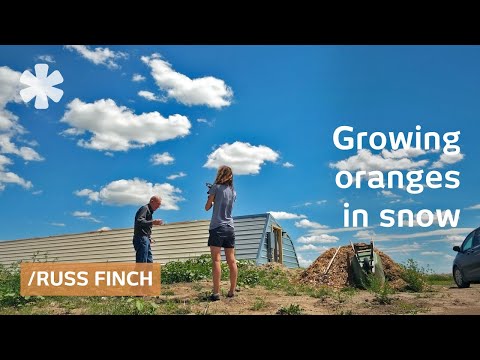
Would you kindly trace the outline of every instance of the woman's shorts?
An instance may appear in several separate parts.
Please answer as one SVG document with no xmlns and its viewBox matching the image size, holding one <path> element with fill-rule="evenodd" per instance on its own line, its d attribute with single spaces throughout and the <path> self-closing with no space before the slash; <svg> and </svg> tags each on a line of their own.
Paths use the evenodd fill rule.
<svg viewBox="0 0 480 360">
<path fill-rule="evenodd" d="M 211 246 L 227 248 L 235 248 L 235 235 L 233 226 L 224 225 L 219 227 L 209 230 L 208 246 Z"/>
</svg>

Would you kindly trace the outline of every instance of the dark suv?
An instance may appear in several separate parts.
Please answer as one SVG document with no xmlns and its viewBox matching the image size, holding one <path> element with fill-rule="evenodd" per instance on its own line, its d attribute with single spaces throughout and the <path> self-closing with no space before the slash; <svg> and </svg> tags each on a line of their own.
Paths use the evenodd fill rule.
<svg viewBox="0 0 480 360">
<path fill-rule="evenodd" d="M 461 246 L 454 246 L 452 250 L 458 252 L 453 263 L 453 275 L 455 282 L 459 288 L 468 288 L 472 282 L 480 282 L 480 228 L 473 231 L 466 237 Z"/>
</svg>

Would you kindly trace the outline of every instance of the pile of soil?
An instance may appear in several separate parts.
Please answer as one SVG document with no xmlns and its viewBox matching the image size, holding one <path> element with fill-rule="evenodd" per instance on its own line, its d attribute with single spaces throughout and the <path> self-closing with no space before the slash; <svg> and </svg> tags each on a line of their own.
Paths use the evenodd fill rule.
<svg viewBox="0 0 480 360">
<path fill-rule="evenodd" d="M 351 286 L 355 286 L 353 279 L 353 275 L 350 269 L 350 258 L 354 257 L 353 247 L 349 246 L 342 246 L 338 252 L 327 274 L 324 273 L 330 261 L 338 248 L 332 248 L 326 251 L 322 254 L 304 271 L 300 275 L 300 281 L 306 283 L 313 285 L 327 285 L 336 288 L 341 288 Z M 383 266 L 386 279 L 393 288 L 398 289 L 402 289 L 406 284 L 401 278 L 402 268 L 387 255 L 377 249 L 374 251 L 380 256 Z"/>
</svg>

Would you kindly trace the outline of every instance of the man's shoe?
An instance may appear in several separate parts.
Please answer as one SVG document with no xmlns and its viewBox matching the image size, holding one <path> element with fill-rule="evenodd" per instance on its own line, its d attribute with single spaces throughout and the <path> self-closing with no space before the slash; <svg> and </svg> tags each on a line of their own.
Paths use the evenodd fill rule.
<svg viewBox="0 0 480 360">
<path fill-rule="evenodd" d="M 220 296 L 217 292 L 217 294 L 211 294 L 208 299 L 210 301 L 218 301 L 220 300 Z"/>
</svg>

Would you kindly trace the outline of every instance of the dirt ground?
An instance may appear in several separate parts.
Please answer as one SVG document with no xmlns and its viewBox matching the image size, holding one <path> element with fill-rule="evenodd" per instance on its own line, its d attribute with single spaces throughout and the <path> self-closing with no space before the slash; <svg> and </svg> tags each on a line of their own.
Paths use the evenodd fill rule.
<svg viewBox="0 0 480 360">
<path fill-rule="evenodd" d="M 462 289 L 452 286 L 431 285 L 431 291 L 417 293 L 399 292 L 388 296 L 387 301 L 379 301 L 373 294 L 365 290 L 331 292 L 319 298 L 304 295 L 298 296 L 290 296 L 281 291 L 267 290 L 260 286 L 253 288 L 243 288 L 232 298 L 227 298 L 228 282 L 222 282 L 222 295 L 220 301 L 212 302 L 205 301 L 204 296 L 211 290 L 211 283 L 207 281 L 203 281 L 195 283 L 164 285 L 161 292 L 166 295 L 151 299 L 158 303 L 174 302 L 180 307 L 188 308 L 190 314 L 242 314 L 257 315 L 277 314 L 281 308 L 286 309 L 293 307 L 300 310 L 302 314 L 321 315 L 361 315 L 366 314 L 373 315 L 432 314 L 465 315 L 480 314 L 480 285 L 472 284 L 471 288 Z"/>
</svg>

